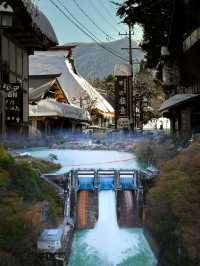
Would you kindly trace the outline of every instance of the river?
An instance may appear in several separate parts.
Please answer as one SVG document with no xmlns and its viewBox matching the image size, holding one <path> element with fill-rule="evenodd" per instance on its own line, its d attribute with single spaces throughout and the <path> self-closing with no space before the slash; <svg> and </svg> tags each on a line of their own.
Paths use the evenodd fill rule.
<svg viewBox="0 0 200 266">
<path fill-rule="evenodd" d="M 72 252 L 70 257 L 69 266 L 156 266 L 156 260 L 143 234 L 142 229 L 120 229 L 117 224 L 115 192 L 111 191 L 103 191 L 99 193 L 99 219 L 94 229 L 90 230 L 81 230 L 76 232 L 72 247 Z M 64 172 L 73 168 L 100 168 L 104 169 L 113 168 L 117 169 L 134 168 L 140 168 L 135 157 L 129 153 L 124 153 L 113 151 L 87 151 L 51 149 L 29 149 L 28 152 L 33 156 L 44 159 L 48 159 L 49 154 L 52 153 L 56 155 L 59 163 L 63 166 L 58 172 Z"/>
</svg>

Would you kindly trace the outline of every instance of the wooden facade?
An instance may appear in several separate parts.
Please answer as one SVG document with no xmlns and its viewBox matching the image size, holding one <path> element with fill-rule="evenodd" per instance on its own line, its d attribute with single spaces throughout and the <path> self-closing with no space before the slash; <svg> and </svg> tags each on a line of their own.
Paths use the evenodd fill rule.
<svg viewBox="0 0 200 266">
<path fill-rule="evenodd" d="M 83 121 L 89 123 L 89 122 L 83 112 L 81 118 L 80 115 L 81 109 L 77 107 L 71 106 L 67 97 L 66 96 L 58 79 L 62 74 L 51 74 L 49 75 L 34 75 L 30 76 L 29 81 L 29 121 L 30 119 L 29 128 L 29 136 L 34 137 L 49 136 L 68 131 L 71 132 L 77 130 L 81 130 L 82 125 Z M 72 113 L 76 114 L 76 118 Z"/>
<path fill-rule="evenodd" d="M 34 50 L 44 50 L 57 44 L 57 40 L 54 32 L 47 18 L 34 6 L 33 6 L 31 1 L 26 1 L 22 0 L 16 1 L 7 0 L 8 4 L 10 4 L 14 11 L 14 17 L 13 26 L 9 28 L 0 30 L 0 96 L 1 100 L 0 113 L 0 127 L 1 135 L 4 137 L 17 133 L 26 133 L 28 128 L 28 100 L 29 96 L 28 92 L 29 82 L 29 55 L 33 54 Z M 17 123 L 12 116 L 7 118 L 6 107 L 7 92 L 5 89 L 9 83 L 10 88 L 16 84 L 20 85 L 22 101 L 19 108 L 22 113 L 22 120 L 17 119 Z M 43 30 L 48 28 L 47 33 Z"/>
<path fill-rule="evenodd" d="M 165 103 L 161 106 L 161 110 L 166 117 L 170 118 L 172 133 L 178 134 L 180 136 L 188 137 L 195 133 L 200 133 L 200 62 L 199 58 L 200 50 L 200 19 L 199 15 L 200 11 L 200 7 L 197 0 L 188 0 L 181 3 L 177 4 L 175 11 L 175 21 L 180 15 L 180 9 L 181 11 L 181 28 L 177 28 L 177 23 L 174 22 L 173 29 L 172 28 L 173 36 L 170 42 L 170 49 L 174 48 L 175 53 L 172 52 L 171 56 L 178 65 L 180 72 L 180 78 L 176 86 L 168 86 L 166 89 L 169 93 L 171 101 L 172 101 L 171 105 L 164 109 Z M 182 101 L 176 102 L 176 100 L 173 104 L 174 96 L 181 98 L 182 96 Z M 178 38 L 179 33 L 182 33 L 182 38 Z"/>
</svg>

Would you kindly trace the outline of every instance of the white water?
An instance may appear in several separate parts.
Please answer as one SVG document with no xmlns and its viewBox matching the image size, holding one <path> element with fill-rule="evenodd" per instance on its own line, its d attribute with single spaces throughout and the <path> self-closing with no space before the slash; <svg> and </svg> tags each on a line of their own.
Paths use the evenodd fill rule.
<svg viewBox="0 0 200 266">
<path fill-rule="evenodd" d="M 115 193 L 112 191 L 103 191 L 99 193 L 99 218 L 94 230 L 84 230 L 76 232 L 72 248 L 69 265 L 72 266 L 148 266 L 155 266 L 156 262 L 155 258 L 143 234 L 142 229 L 121 229 L 118 227 L 116 213 L 116 204 Z M 52 153 L 56 154 L 58 158 L 58 162 L 62 164 L 63 167 L 60 172 L 64 172 L 71 169 L 70 164 L 80 164 L 80 167 L 104 168 L 104 169 L 113 167 L 117 169 L 122 168 L 134 168 L 138 167 L 136 160 L 118 162 L 121 160 L 130 159 L 131 154 L 112 151 L 85 151 L 41 149 L 29 149 L 28 151 L 33 156 L 45 159 L 48 159 L 48 155 Z M 116 160 L 116 163 L 110 162 Z M 91 166 L 87 164 L 91 162 Z"/>
<path fill-rule="evenodd" d="M 69 264 L 71 266 L 118 266 L 116 265 L 125 266 L 155 266 L 156 262 L 155 258 L 143 234 L 142 229 L 120 229 L 117 223 L 116 204 L 115 191 L 101 191 L 99 194 L 99 218 L 94 230 L 84 230 L 76 233 Z"/>
<path fill-rule="evenodd" d="M 88 233 L 85 238 L 85 241 L 90 248 L 98 250 L 98 255 L 102 258 L 104 258 L 104 261 L 108 261 L 114 265 L 116 265 L 122 262 L 124 258 L 131 254 L 131 256 L 135 255 L 139 250 L 140 236 L 138 235 L 132 236 L 127 230 L 123 230 L 119 229 L 117 222 L 115 193 L 112 191 L 102 191 L 99 195 L 99 219 L 97 224 L 95 228 Z"/>
</svg>

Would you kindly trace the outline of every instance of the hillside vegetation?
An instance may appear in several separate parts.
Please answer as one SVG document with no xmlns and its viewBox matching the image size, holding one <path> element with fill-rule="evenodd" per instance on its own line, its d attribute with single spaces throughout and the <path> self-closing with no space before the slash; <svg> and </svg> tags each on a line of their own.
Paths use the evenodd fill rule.
<svg viewBox="0 0 200 266">
<path fill-rule="evenodd" d="M 98 44 L 94 43 L 75 43 L 79 46 L 74 50 L 74 57 L 75 63 L 77 70 L 85 79 L 89 80 L 93 80 L 98 79 L 102 80 L 110 74 L 113 74 L 115 64 L 121 64 L 128 63 L 128 54 L 127 50 L 123 50 L 120 48 L 127 48 L 129 44 L 128 38 L 125 38 L 111 42 L 102 43 L 100 44 L 110 50 L 114 50 L 115 54 L 116 54 L 122 57 L 122 60 L 118 57 L 101 48 Z M 141 50 L 134 50 L 134 60 L 141 61 L 144 57 L 144 52 Z M 132 44 L 133 47 L 138 47 L 137 43 L 133 39 Z M 134 73 L 138 69 L 138 65 L 134 65 Z"/>
<path fill-rule="evenodd" d="M 36 170 L 33 170 L 33 167 L 43 171 L 52 168 L 44 162 L 25 158 L 23 159 L 15 159 L 4 149 L 0 146 L 0 266 L 39 266 L 40 264 L 37 257 L 36 248 L 37 239 L 39 234 L 44 227 L 51 227 L 58 223 L 61 212 L 60 204 L 53 188 L 39 178 Z"/>
<path fill-rule="evenodd" d="M 160 265 L 165 266 L 195 266 L 200 265 L 200 193 L 200 141 L 193 144 L 188 148 L 181 152 L 172 160 L 167 161 L 162 168 L 161 174 L 154 187 L 150 190 L 147 201 L 147 218 L 146 225 L 156 238 L 161 248 L 160 253 Z"/>
</svg>

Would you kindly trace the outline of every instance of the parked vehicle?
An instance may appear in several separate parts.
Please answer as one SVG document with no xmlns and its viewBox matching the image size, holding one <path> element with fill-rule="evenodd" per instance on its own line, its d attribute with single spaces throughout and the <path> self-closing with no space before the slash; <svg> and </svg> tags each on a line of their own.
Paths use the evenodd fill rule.
<svg viewBox="0 0 200 266">
<path fill-rule="evenodd" d="M 42 232 L 41 236 L 38 241 L 37 244 L 38 251 L 39 250 L 41 251 L 45 250 L 49 250 L 47 251 L 51 253 L 56 253 L 58 250 L 62 248 L 62 240 L 64 232 L 62 228 L 58 228 L 60 229 L 46 229 Z"/>
</svg>

